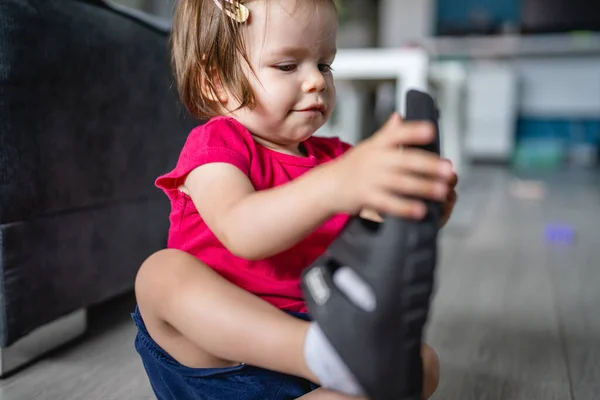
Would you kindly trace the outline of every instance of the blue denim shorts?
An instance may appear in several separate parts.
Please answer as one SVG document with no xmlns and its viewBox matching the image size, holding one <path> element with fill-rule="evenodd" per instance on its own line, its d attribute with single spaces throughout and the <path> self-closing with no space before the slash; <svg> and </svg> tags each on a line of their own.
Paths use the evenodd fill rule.
<svg viewBox="0 0 600 400">
<path fill-rule="evenodd" d="M 179 400 L 289 400 L 296 399 L 318 388 L 318 386 L 307 380 L 301 378 L 243 364 L 237 366 L 221 368 L 192 368 L 181 365 L 155 342 L 150 336 L 137 307 L 131 315 L 138 329 L 134 344 L 136 350 L 140 356 L 151 385 L 158 400 L 174 399 Z M 306 314 L 290 313 L 298 318 L 309 320 Z"/>
</svg>

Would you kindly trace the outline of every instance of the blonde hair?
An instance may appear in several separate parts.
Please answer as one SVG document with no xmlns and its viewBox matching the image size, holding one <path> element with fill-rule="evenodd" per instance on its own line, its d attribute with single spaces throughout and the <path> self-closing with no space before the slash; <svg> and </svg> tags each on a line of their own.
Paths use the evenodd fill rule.
<svg viewBox="0 0 600 400">
<path fill-rule="evenodd" d="M 214 0 L 178 0 L 174 15 L 171 39 L 172 63 L 179 95 L 184 105 L 193 117 L 200 119 L 213 117 L 222 114 L 222 108 L 218 98 L 219 91 L 226 90 L 238 100 L 241 108 L 252 107 L 255 103 L 254 93 L 244 72 L 243 63 L 250 64 L 242 38 L 241 29 L 242 24 L 229 17 L 226 13 L 226 0 L 215 0 L 221 3 L 221 9 L 216 5 Z M 336 8 L 336 0 L 298 0 L 304 2 L 310 1 L 314 4 L 324 1 Z M 242 4 L 249 0 L 237 0 Z"/>
</svg>

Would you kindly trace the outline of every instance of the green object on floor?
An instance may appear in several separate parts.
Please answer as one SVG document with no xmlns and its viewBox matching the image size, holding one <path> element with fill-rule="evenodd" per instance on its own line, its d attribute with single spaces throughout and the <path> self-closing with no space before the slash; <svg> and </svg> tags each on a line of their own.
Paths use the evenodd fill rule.
<svg viewBox="0 0 600 400">
<path fill-rule="evenodd" d="M 543 139 L 528 139 L 517 143 L 513 157 L 513 168 L 520 170 L 554 170 L 563 166 L 565 158 L 565 147 L 563 141 L 554 139 Z"/>
</svg>

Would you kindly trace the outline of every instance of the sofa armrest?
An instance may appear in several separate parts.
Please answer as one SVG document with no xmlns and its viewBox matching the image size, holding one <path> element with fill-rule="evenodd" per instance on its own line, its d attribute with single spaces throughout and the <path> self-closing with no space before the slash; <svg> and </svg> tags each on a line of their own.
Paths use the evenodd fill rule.
<svg viewBox="0 0 600 400">
<path fill-rule="evenodd" d="M 154 178 L 172 166 L 173 156 L 180 148 L 190 129 L 197 122 L 190 120 L 179 103 L 172 79 L 168 49 L 168 30 L 154 19 L 124 8 L 110 5 L 100 7 L 83 1 L 31 0 L 3 0 L 0 5 L 0 168 L 0 224 L 21 221 L 31 217 L 63 212 L 70 209 L 159 195 L 153 185 Z"/>
<path fill-rule="evenodd" d="M 168 48 L 168 30 L 151 18 L 141 19 L 140 14 L 104 4 L 72 0 L 0 0 L 0 347 L 7 347 L 37 328 L 73 311 L 105 300 L 132 288 L 135 275 L 142 261 L 153 252 L 165 246 L 168 228 L 169 201 L 154 185 L 155 178 L 173 167 L 189 132 L 198 122 L 190 118 L 179 102 L 172 78 Z"/>
</svg>

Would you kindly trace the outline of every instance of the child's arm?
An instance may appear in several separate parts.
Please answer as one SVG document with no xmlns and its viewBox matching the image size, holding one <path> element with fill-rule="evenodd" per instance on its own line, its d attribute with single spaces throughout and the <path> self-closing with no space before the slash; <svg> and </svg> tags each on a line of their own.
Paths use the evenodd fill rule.
<svg viewBox="0 0 600 400">
<path fill-rule="evenodd" d="M 293 246 L 332 216 L 335 211 L 331 204 L 330 184 L 320 171 L 309 173 L 287 184 L 269 190 L 255 191 L 248 177 L 233 165 L 222 163 L 213 163 L 200 166 L 190 173 L 185 182 L 185 188 L 193 200 L 200 214 L 217 237 L 232 253 L 247 259 L 262 259 L 273 255 Z"/>
<path fill-rule="evenodd" d="M 336 213 L 357 213 L 362 209 L 372 209 L 381 213 L 409 218 L 420 218 L 426 212 L 423 202 L 397 195 L 444 200 L 449 192 L 448 181 L 454 176 L 449 163 L 440 162 L 439 158 L 422 150 L 407 149 L 398 155 L 398 146 L 410 143 L 428 143 L 432 139 L 433 132 L 429 124 L 401 124 L 397 116 L 391 118 L 379 132 L 335 160 L 309 171 L 296 180 L 272 189 L 255 191 L 248 177 L 234 166 L 226 163 L 209 163 L 196 168 L 185 178 L 184 189 L 192 198 L 197 209 L 215 235 L 233 253 L 245 259 L 263 259 L 292 247 Z"/>
</svg>

